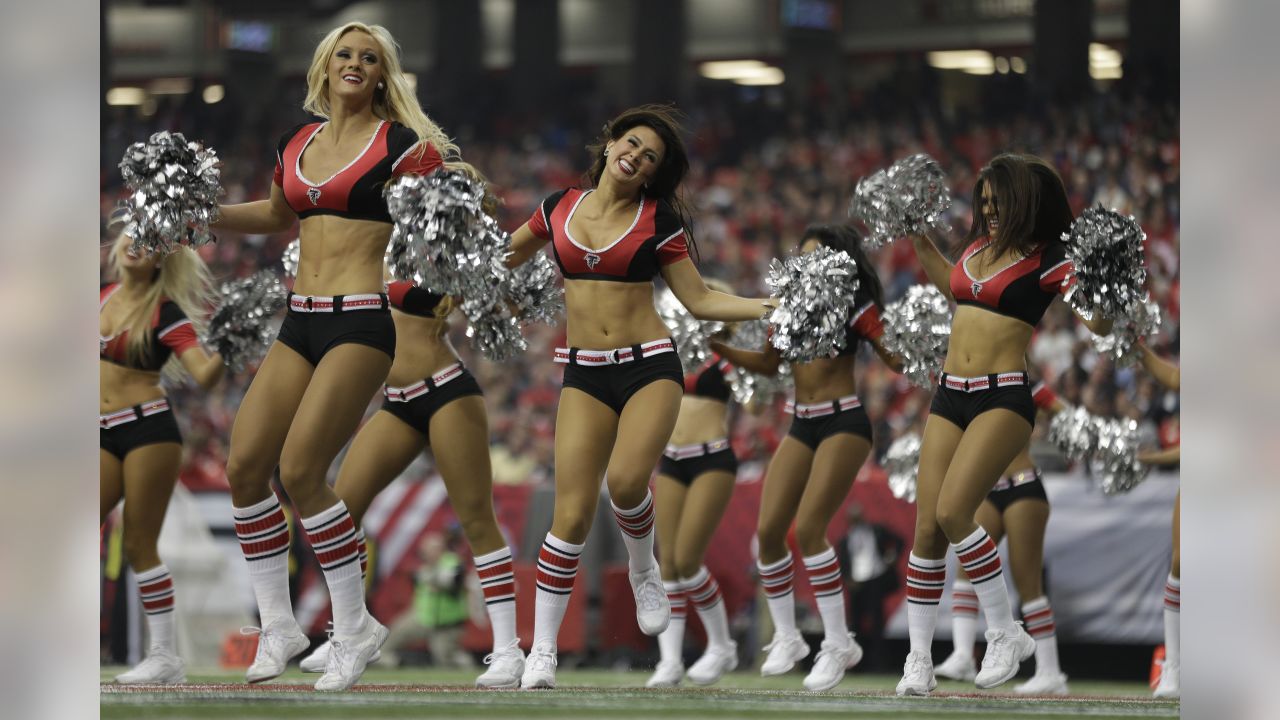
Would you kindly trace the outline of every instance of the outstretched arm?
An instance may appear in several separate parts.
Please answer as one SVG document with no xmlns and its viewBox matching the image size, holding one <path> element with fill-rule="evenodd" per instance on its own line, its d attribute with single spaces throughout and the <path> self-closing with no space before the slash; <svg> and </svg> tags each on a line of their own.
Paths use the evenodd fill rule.
<svg viewBox="0 0 1280 720">
<path fill-rule="evenodd" d="M 1157 465 L 1162 465 L 1180 462 L 1180 445 L 1162 450 L 1143 451 L 1138 453 L 1137 459 L 1144 464 Z"/>
<path fill-rule="evenodd" d="M 701 320 L 712 320 L 729 322 L 755 320 L 761 318 L 776 306 L 776 301 L 768 298 L 749 299 L 716 291 L 707 287 L 692 260 L 686 257 L 675 262 L 662 266 L 662 275 L 675 296 L 690 312 L 693 316 Z"/>
<path fill-rule="evenodd" d="M 1143 344 L 1139 343 L 1136 348 L 1143 365 L 1147 370 L 1161 385 L 1176 391 L 1180 389 L 1180 368 L 1176 365 L 1159 357 Z"/>
<path fill-rule="evenodd" d="M 954 302 L 955 299 L 950 288 L 950 274 L 953 264 L 948 261 L 938 249 L 932 239 L 923 234 L 910 236 L 917 257 L 924 269 L 930 281 L 946 296 L 948 300 Z"/>
<path fill-rule="evenodd" d="M 541 238 L 534 234 L 527 222 L 511 234 L 511 248 L 505 263 L 507 268 L 514 268 L 526 262 L 547 243 L 548 239 Z"/>
<path fill-rule="evenodd" d="M 777 376 L 781 363 L 781 357 L 777 350 L 770 344 L 766 343 L 764 349 L 759 351 L 747 350 L 726 345 L 719 341 L 713 340 L 708 344 L 712 350 L 726 359 L 731 363 L 750 372 L 767 376 Z"/>
<path fill-rule="evenodd" d="M 887 366 L 896 373 L 902 373 L 904 365 L 902 359 L 897 355 L 884 348 L 881 337 L 870 340 L 871 345 L 876 353 L 885 364 Z"/>
<path fill-rule="evenodd" d="M 179 356 L 179 360 L 187 371 L 202 389 L 208 390 L 218 383 L 225 373 L 225 364 L 222 356 L 217 353 L 209 353 L 199 347 L 191 347 Z"/>
<path fill-rule="evenodd" d="M 219 205 L 219 218 L 210 226 L 216 229 L 221 229 L 250 234 L 268 234 L 286 231 L 293 225 L 296 215 L 286 202 L 281 187 L 272 183 L 270 199 L 229 205 Z"/>
</svg>

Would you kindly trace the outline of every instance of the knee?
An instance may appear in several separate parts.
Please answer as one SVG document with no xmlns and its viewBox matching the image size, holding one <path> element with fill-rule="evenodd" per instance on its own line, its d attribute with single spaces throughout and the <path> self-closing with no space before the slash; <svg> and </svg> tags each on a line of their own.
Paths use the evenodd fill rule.
<svg viewBox="0 0 1280 720">
<path fill-rule="evenodd" d="M 611 501 L 619 508 L 633 508 L 640 504 L 649 490 L 648 480 L 650 476 L 647 472 L 643 474 L 632 471 L 615 471 L 611 469 L 607 474 L 607 483 Z"/>
<path fill-rule="evenodd" d="M 760 558 L 776 558 L 787 554 L 785 528 L 762 522 L 757 531 L 757 538 L 759 549 Z"/>
<path fill-rule="evenodd" d="M 920 557 L 940 557 L 944 555 L 948 544 L 947 538 L 939 524 L 933 521 L 926 523 L 918 523 L 915 531 L 913 553 Z"/>
<path fill-rule="evenodd" d="M 472 547 L 486 547 L 490 544 L 494 536 L 500 536 L 492 512 L 484 513 L 485 508 L 470 508 L 464 512 L 455 507 L 463 533 Z"/>
<path fill-rule="evenodd" d="M 577 544 L 584 542 L 592 526 L 593 516 L 591 510 L 584 509 L 576 506 L 559 505 L 554 509 L 553 533 L 556 537 L 567 542 Z"/>
<path fill-rule="evenodd" d="M 282 461 L 280 467 L 280 479 L 281 483 L 296 507 L 310 507 L 312 499 L 325 485 L 324 468 L 319 468 L 308 462 L 292 462 Z"/>
<path fill-rule="evenodd" d="M 815 555 L 822 552 L 827 549 L 828 545 L 826 535 L 825 528 L 798 526 L 796 534 L 798 544 L 802 554 L 807 557 Z"/>
<path fill-rule="evenodd" d="M 228 458 L 226 468 L 226 474 L 233 498 L 238 504 L 245 505 L 250 498 L 269 485 L 270 479 L 274 466 L 248 452 L 237 452 L 233 449 Z"/>
<path fill-rule="evenodd" d="M 122 549 L 131 566 L 137 569 L 146 569 L 155 564 L 158 559 L 157 546 L 157 538 L 148 537 L 144 534 L 132 531 L 126 526 L 122 536 Z"/>
<path fill-rule="evenodd" d="M 950 542 L 958 542 L 970 534 L 976 521 L 973 516 L 950 504 L 940 502 L 936 511 L 936 522 Z"/>
<path fill-rule="evenodd" d="M 690 553 L 681 553 L 677 552 L 673 564 L 677 577 L 681 579 L 689 579 L 694 577 L 699 571 L 702 565 L 702 558 L 694 556 Z"/>
</svg>

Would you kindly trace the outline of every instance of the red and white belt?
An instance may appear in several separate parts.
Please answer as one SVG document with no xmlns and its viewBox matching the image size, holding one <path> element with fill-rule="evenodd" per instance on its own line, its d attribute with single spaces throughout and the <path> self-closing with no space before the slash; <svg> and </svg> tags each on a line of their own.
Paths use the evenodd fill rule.
<svg viewBox="0 0 1280 720">
<path fill-rule="evenodd" d="M 804 419 L 828 415 L 861 407 L 860 401 L 856 395 L 849 395 L 830 401 L 808 404 L 796 404 L 793 399 L 787 401 L 784 409 L 786 413 L 793 414 L 798 418 Z"/>
<path fill-rule="evenodd" d="M 667 445 L 663 453 L 665 457 L 674 460 L 683 460 L 712 454 L 729 448 L 731 444 L 727 438 L 722 438 L 704 443 L 685 445 Z"/>
<path fill-rule="evenodd" d="M 626 347 L 607 350 L 590 350 L 575 348 L 556 348 L 554 354 L 554 362 L 591 367 L 620 364 L 664 353 L 675 352 L 675 345 L 673 339 L 665 338 Z"/>
<path fill-rule="evenodd" d="M 966 392 L 975 392 L 989 389 L 994 387 L 1017 386 L 1024 386 L 1029 384 L 1027 373 L 1018 371 L 967 378 L 941 373 L 940 381 L 946 388 Z"/>
<path fill-rule="evenodd" d="M 302 313 L 322 313 L 345 312 L 357 310 L 379 310 L 388 308 L 388 298 L 386 294 L 378 293 L 331 296 L 309 296 L 290 293 L 289 298 L 289 310 Z"/>
<path fill-rule="evenodd" d="M 108 429 L 135 421 L 141 418 L 150 416 L 169 411 L 170 406 L 167 400 L 163 398 L 99 416 L 100 429 Z"/>
<path fill-rule="evenodd" d="M 384 395 L 392 402 L 409 402 L 461 376 L 464 370 L 462 363 L 455 363 L 428 378 L 408 386 L 400 387 L 383 386 Z"/>
<path fill-rule="evenodd" d="M 1008 490 L 1022 485 L 1041 480 L 1041 474 L 1038 468 L 1025 470 L 1010 476 L 1001 477 L 992 488 L 992 492 Z"/>
</svg>

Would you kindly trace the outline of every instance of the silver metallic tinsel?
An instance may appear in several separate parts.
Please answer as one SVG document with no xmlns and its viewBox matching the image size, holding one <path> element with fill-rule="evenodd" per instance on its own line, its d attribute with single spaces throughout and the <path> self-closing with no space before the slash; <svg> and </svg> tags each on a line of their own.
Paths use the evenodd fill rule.
<svg viewBox="0 0 1280 720">
<path fill-rule="evenodd" d="M 1060 448 L 1068 458 L 1082 462 L 1092 461 L 1102 480 L 1102 488 L 1105 494 L 1110 495 L 1126 492 L 1145 479 L 1149 468 L 1136 460 L 1139 447 L 1138 424 L 1132 419 L 1103 418 L 1092 415 L 1082 408 L 1070 408 L 1055 415 L 1049 427 L 1049 440 Z"/>
<path fill-rule="evenodd" d="M 300 252 L 300 238 L 295 238 L 286 247 L 282 255 L 281 260 L 286 277 L 292 278 L 296 278 L 299 266 Z"/>
<path fill-rule="evenodd" d="M 850 204 L 849 215 L 862 221 L 870 232 L 865 240 L 867 247 L 877 247 L 900 237 L 924 232 L 929 226 L 946 230 L 944 215 L 952 203 L 946 175 L 936 161 L 926 154 L 916 154 L 898 160 L 887 171 L 881 170 L 859 180 Z"/>
<path fill-rule="evenodd" d="M 219 290 L 220 301 L 209 320 L 204 339 L 204 344 L 221 355 L 230 370 L 236 374 L 263 357 L 274 339 L 275 334 L 270 319 L 285 306 L 288 293 L 277 276 L 269 270 L 262 270 L 252 276 L 224 283 Z"/>
<path fill-rule="evenodd" d="M 909 431 L 895 440 L 887 450 L 884 461 L 884 466 L 888 476 L 888 485 L 895 498 L 915 503 L 921 441 L 920 435 Z"/>
<path fill-rule="evenodd" d="M 1160 327 L 1161 317 L 1159 306 L 1148 297 L 1139 305 L 1135 307 L 1133 313 L 1116 317 L 1111 334 L 1104 336 L 1093 335 L 1091 340 L 1096 351 L 1110 358 L 1119 366 L 1133 365 L 1137 360 L 1137 354 L 1133 351 L 1136 344 L 1145 337 L 1157 333 Z"/>
<path fill-rule="evenodd" d="M 712 356 L 707 344 L 713 336 L 724 329 L 724 323 L 713 321 L 703 321 L 695 318 L 675 296 L 669 288 L 664 288 L 655 292 L 655 307 L 660 317 L 669 330 L 676 345 L 677 353 L 686 372 L 692 372 Z"/>
<path fill-rule="evenodd" d="M 1068 458 L 1079 461 L 1087 459 L 1092 454 L 1097 442 L 1098 426 L 1100 420 L 1081 407 L 1065 409 L 1054 415 L 1050 423 L 1048 434 L 1049 441 L 1058 447 Z"/>
<path fill-rule="evenodd" d="M 389 264 L 394 277 L 444 293 L 474 298 L 491 291 L 505 279 L 504 259 L 510 243 L 509 237 L 481 208 L 485 193 L 484 185 L 462 172 L 442 170 L 428 176 L 406 175 L 397 178 L 385 191 L 388 208 L 394 224 L 388 247 Z"/>
<path fill-rule="evenodd" d="M 777 376 L 767 376 L 747 371 L 735 365 L 727 377 L 734 400 L 743 406 L 753 401 L 762 404 L 771 403 L 777 396 L 789 394 L 794 384 L 790 366 L 784 362 L 779 365 Z M 768 326 L 763 319 L 738 323 L 734 333 L 726 344 L 734 347 L 756 351 L 762 350 L 767 347 Z"/>
<path fill-rule="evenodd" d="M 856 263 L 847 253 L 819 245 L 814 251 L 771 261 L 766 281 L 772 295 L 780 299 L 780 304 L 766 317 L 773 330 L 772 343 L 786 361 L 801 362 L 833 356 L 845 347 L 846 326 L 859 286 Z"/>
<path fill-rule="evenodd" d="M 1123 317 L 1133 317 L 1147 296 L 1145 289 L 1146 273 L 1143 263 L 1143 242 L 1145 235 L 1135 219 L 1098 207 L 1084 210 L 1072 223 L 1069 232 L 1062 237 L 1067 246 L 1066 255 L 1073 262 L 1075 285 L 1066 292 L 1065 300 L 1074 308 L 1085 315 L 1097 314 L 1114 320 Z"/>
<path fill-rule="evenodd" d="M 528 345 L 520 331 L 519 322 L 512 314 L 505 301 L 496 291 L 467 298 L 460 307 L 469 322 L 466 335 L 483 355 L 491 361 L 500 362 L 513 358 L 527 350 Z"/>
<path fill-rule="evenodd" d="M 222 194 L 216 152 L 196 142 L 188 142 L 182 134 L 163 131 L 152 135 L 148 141 L 130 144 L 119 164 L 124 183 L 130 192 L 123 206 L 124 232 L 132 238 L 134 252 L 168 254 L 181 244 L 195 247 L 215 240 L 208 225 L 218 217 L 217 199 Z"/>
<path fill-rule="evenodd" d="M 933 284 L 918 284 L 910 287 L 902 298 L 886 306 L 883 315 L 885 330 L 882 342 L 885 348 L 902 359 L 903 373 L 912 384 L 928 390 L 935 385 L 946 357 L 952 320 L 952 310 L 945 296 Z"/>
<path fill-rule="evenodd" d="M 555 324 L 564 311 L 564 290 L 557 282 L 558 274 L 554 265 L 545 253 L 538 252 L 531 259 L 511 271 L 509 281 L 504 288 L 505 297 L 518 309 L 520 322 L 540 321 L 549 324 Z"/>
</svg>

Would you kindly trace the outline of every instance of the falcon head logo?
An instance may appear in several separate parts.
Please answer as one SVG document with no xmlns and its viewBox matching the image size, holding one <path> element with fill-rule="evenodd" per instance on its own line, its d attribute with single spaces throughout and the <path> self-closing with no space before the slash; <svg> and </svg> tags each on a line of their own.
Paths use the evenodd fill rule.
<svg viewBox="0 0 1280 720">
<path fill-rule="evenodd" d="M 318 201 L 320 197 L 321 193 L 320 189 L 312 187 L 308 189 L 307 194 L 308 199 L 311 201 L 313 205 L 318 205 Z"/>
<path fill-rule="evenodd" d="M 600 256 L 594 253 L 587 253 L 585 256 L 585 261 L 591 271 L 598 265 L 601 260 Z"/>
<path fill-rule="evenodd" d="M 971 286 L 971 290 L 972 294 L 975 298 L 979 296 L 982 289 L 982 284 L 977 282 L 973 282 Z"/>
</svg>

